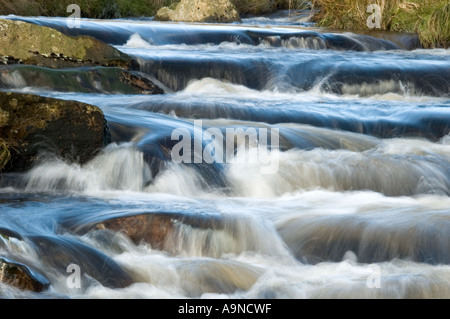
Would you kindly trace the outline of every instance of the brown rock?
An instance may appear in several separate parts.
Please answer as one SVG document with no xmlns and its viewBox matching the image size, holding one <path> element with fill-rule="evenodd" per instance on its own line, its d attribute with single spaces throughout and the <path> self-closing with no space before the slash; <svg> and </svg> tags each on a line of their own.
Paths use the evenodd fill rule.
<svg viewBox="0 0 450 319">
<path fill-rule="evenodd" d="M 129 237 L 136 244 L 143 242 L 149 243 L 153 248 L 157 249 L 164 250 L 166 241 L 176 230 L 176 224 L 183 224 L 188 225 L 194 228 L 209 229 L 223 229 L 225 222 L 221 215 L 213 215 L 203 216 L 199 214 L 164 213 L 149 213 L 139 215 L 120 217 L 107 220 L 95 225 L 93 229 L 107 229 L 123 233 Z"/>
<path fill-rule="evenodd" d="M 74 101 L 67 101 L 19 93 L 0 92 L 0 135 L 10 150 L 11 158 L 4 168 L 5 172 L 22 171 L 30 168 L 43 152 L 50 153 L 69 160 L 84 163 L 91 159 L 104 146 L 110 142 L 110 136 L 106 121 L 102 111 L 98 107 Z"/>
<path fill-rule="evenodd" d="M 22 290 L 27 290 L 35 292 L 40 292 L 47 289 L 51 285 L 47 278 L 33 270 L 27 266 L 5 257 L 0 257 L 0 282 L 3 282 L 9 285 Z"/>
</svg>

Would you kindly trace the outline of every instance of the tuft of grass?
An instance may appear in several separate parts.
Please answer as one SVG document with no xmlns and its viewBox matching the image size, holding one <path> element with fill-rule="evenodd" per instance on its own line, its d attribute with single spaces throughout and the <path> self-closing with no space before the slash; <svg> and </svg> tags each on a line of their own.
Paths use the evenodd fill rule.
<svg viewBox="0 0 450 319">
<path fill-rule="evenodd" d="M 381 30 L 417 33 L 422 45 L 426 48 L 443 47 L 448 48 L 450 45 L 450 5 L 447 0 L 343 0 L 339 1 L 333 0 L 313 0 L 313 5 L 315 13 L 313 19 L 320 26 L 325 26 L 339 29 L 352 30 L 368 30 L 366 22 L 369 15 L 366 11 L 369 4 L 375 4 L 379 5 L 382 13 L 381 26 Z"/>
<path fill-rule="evenodd" d="M 9 161 L 11 157 L 11 155 L 8 146 L 4 140 L 0 139 L 0 171 L 4 168 Z"/>
<path fill-rule="evenodd" d="M 244 0 L 246 1 L 240 0 L 230 0 L 230 2 L 234 4 L 236 8 L 240 15 L 259 15 L 273 12 L 276 8 L 275 0 Z"/>
<path fill-rule="evenodd" d="M 311 7 L 311 1 L 307 0 L 276 0 L 276 3 L 277 9 L 281 9 L 286 10 L 286 9 L 293 10 L 303 10 L 310 9 Z"/>
<path fill-rule="evenodd" d="M 446 1 L 422 0 L 420 6 L 407 9 L 401 8 L 396 12 L 392 20 L 391 30 L 398 31 L 405 31 L 418 33 L 422 46 L 426 48 L 442 47 L 446 48 L 450 47 L 450 4 Z"/>
</svg>

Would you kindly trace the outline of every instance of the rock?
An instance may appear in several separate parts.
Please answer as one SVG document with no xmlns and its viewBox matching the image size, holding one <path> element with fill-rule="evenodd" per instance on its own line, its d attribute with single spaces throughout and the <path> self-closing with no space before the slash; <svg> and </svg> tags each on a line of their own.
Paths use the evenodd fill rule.
<svg viewBox="0 0 450 319">
<path fill-rule="evenodd" d="M 129 274 L 111 258 L 103 253 L 85 244 L 70 238 L 47 236 L 29 236 L 28 239 L 33 243 L 35 248 L 43 263 L 68 277 L 67 269 L 69 265 L 74 264 L 80 266 L 81 284 L 81 288 L 85 288 L 92 283 L 91 278 L 107 288 L 123 288 L 132 284 L 133 280 Z"/>
<path fill-rule="evenodd" d="M 376 228 L 372 226 L 372 217 L 344 215 L 321 217 L 306 217 L 287 220 L 277 226 L 278 233 L 291 251 L 301 262 L 315 264 L 322 262 L 341 262 L 348 251 L 354 252 L 359 263 L 376 263 L 390 261 L 397 258 L 417 262 L 433 264 L 450 264 L 450 253 L 448 246 L 450 235 L 450 222 L 447 218 L 423 220 L 419 223 L 412 223 L 405 220 L 403 225 L 394 229 L 380 220 Z"/>
<path fill-rule="evenodd" d="M 0 135 L 9 148 L 11 154 L 11 158 L 4 168 L 4 172 L 16 172 L 28 170 L 40 157 L 43 152 L 50 153 L 75 162 L 84 163 L 91 159 L 99 150 L 110 142 L 110 136 L 105 117 L 98 107 L 78 102 L 61 100 L 50 98 L 18 93 L 0 92 Z"/>
<path fill-rule="evenodd" d="M 142 75 L 142 76 L 134 72 L 120 71 L 119 78 L 120 82 L 124 83 L 128 85 L 132 88 L 138 91 L 137 94 L 164 94 L 164 90 L 148 79 Z"/>
<path fill-rule="evenodd" d="M 240 15 L 261 15 L 274 12 L 276 10 L 277 4 L 275 0 L 230 0 L 236 7 Z"/>
<path fill-rule="evenodd" d="M 249 291 L 265 271 L 261 268 L 241 262 L 223 259 L 191 260 L 187 259 L 179 263 L 176 267 L 180 278 L 184 279 L 179 283 L 189 298 L 199 298 L 206 293 L 223 294 L 232 294 L 239 291 Z"/>
<path fill-rule="evenodd" d="M 166 241 L 176 230 L 176 225 L 182 224 L 192 226 L 190 227 L 201 229 L 224 229 L 225 221 L 222 216 L 210 215 L 204 216 L 199 214 L 163 213 L 149 213 L 144 214 L 129 216 L 115 218 L 106 220 L 96 224 L 91 228 L 96 229 L 106 229 L 118 232 L 122 232 L 126 235 L 136 244 L 143 242 L 148 243 L 155 249 L 166 250 Z"/>
<path fill-rule="evenodd" d="M 66 92 L 72 92 L 118 94 L 161 94 L 165 92 L 162 89 L 146 78 L 144 74 L 115 67 L 103 68 L 105 67 L 85 67 L 59 70 L 27 65 L 11 65 L 2 68 L 0 71 L 0 87 L 10 89 L 20 89 L 24 87 L 32 87 L 51 88 L 55 91 Z"/>
<path fill-rule="evenodd" d="M 159 21 L 170 21 L 171 19 L 171 14 L 173 11 L 174 10 L 168 7 L 162 7 L 162 8 L 158 10 L 158 11 L 154 17 L 154 20 Z"/>
<path fill-rule="evenodd" d="M 40 292 L 47 289 L 50 285 L 49 280 L 34 270 L 23 264 L 14 261 L 14 260 L 4 257 L 0 257 L 0 282 L 3 282 L 9 285 L 22 290 L 27 290 L 35 292 Z"/>
<path fill-rule="evenodd" d="M 25 22 L 6 19 L 0 19 L 0 57 L 4 57 L 0 60 L 2 64 L 10 63 L 17 61 L 26 64 L 38 65 L 53 68 L 60 68 L 85 65 L 118 66 L 116 67 L 135 68 L 135 62 L 130 57 L 111 46 L 90 36 L 81 36 L 73 37 L 65 35 L 54 29 Z"/>
<path fill-rule="evenodd" d="M 240 16 L 234 5 L 228 0 L 183 0 L 172 10 L 167 7 L 160 9 L 155 17 L 155 20 L 167 21 L 168 20 L 172 21 L 195 22 L 205 22 L 214 23 L 221 22 L 225 23 L 230 22 L 240 21 Z"/>
<path fill-rule="evenodd" d="M 19 240 L 23 240 L 23 238 L 18 232 L 2 227 L 0 227 L 0 237 L 2 237 L 4 239 L 8 240 L 11 238 L 15 238 Z"/>
</svg>

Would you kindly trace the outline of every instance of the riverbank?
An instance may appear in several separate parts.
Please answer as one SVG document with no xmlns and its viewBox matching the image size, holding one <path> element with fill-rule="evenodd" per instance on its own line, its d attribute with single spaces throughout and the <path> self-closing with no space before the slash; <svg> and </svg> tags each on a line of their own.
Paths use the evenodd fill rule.
<svg viewBox="0 0 450 319">
<path fill-rule="evenodd" d="M 153 16 L 159 8 L 166 6 L 179 1 L 175 0 L 137 0 L 133 1 L 121 0 L 79 0 L 74 2 L 81 8 L 81 16 L 87 18 L 98 18 L 107 19 L 125 17 Z M 48 0 L 19 0 L 15 1 L 5 0 L 0 0 L 0 14 L 5 15 L 12 14 L 24 16 L 60 16 L 62 17 L 71 15 L 67 11 L 67 7 L 75 1 L 71 0 L 62 0 L 58 1 Z"/>
<path fill-rule="evenodd" d="M 159 9 L 163 7 L 172 5 L 180 2 L 180 0 L 137 0 L 133 1 L 121 0 L 79 0 L 75 3 L 80 6 L 81 12 L 81 16 L 85 18 L 97 18 L 106 19 L 126 17 L 149 17 L 154 16 Z M 4 15 L 13 14 L 23 16 L 68 16 L 67 7 L 75 2 L 72 0 L 62 0 L 58 1 L 48 0 L 18 0 L 14 1 L 8 0 L 0 0 L 0 15 Z M 272 12 L 277 9 L 297 9 L 306 7 L 310 1 L 300 0 L 246 0 L 244 1 L 231 1 L 238 9 L 241 14 L 263 14 Z"/>
<path fill-rule="evenodd" d="M 313 19 L 319 26 L 328 27 L 350 31 L 369 30 L 367 20 L 373 11 L 367 12 L 369 4 L 375 4 L 379 5 L 381 16 L 380 24 L 378 30 L 417 33 L 424 48 L 448 48 L 450 45 L 450 5 L 447 0 L 394 0 L 390 1 L 380 0 L 375 1 L 366 0 L 362 1 L 358 0 L 345 0 L 338 3 L 333 0 L 314 0 L 313 3 L 315 12 Z"/>
</svg>

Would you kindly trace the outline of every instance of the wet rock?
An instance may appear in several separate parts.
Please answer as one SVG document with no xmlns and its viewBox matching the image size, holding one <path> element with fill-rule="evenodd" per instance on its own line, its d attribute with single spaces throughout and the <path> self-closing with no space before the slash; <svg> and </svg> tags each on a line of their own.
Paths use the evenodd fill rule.
<svg viewBox="0 0 450 319">
<path fill-rule="evenodd" d="M 0 87 L 9 89 L 13 89 L 27 87 L 34 87 L 51 88 L 56 91 L 67 92 L 130 94 L 161 94 L 165 92 L 139 72 L 128 71 L 120 68 L 112 67 L 107 68 L 101 67 L 84 67 L 59 70 L 27 65 L 11 65 L 3 68 L 0 72 Z"/>
<path fill-rule="evenodd" d="M 172 21 L 197 22 L 207 22 L 211 23 L 224 22 L 224 23 L 231 22 L 240 21 L 240 16 L 233 3 L 228 0 L 182 0 L 173 10 L 167 7 L 160 9 L 155 16 L 155 20 Z"/>
<path fill-rule="evenodd" d="M 67 269 L 69 265 L 74 264 L 80 267 L 81 275 L 86 274 L 106 287 L 113 288 L 123 288 L 133 283 L 133 281 L 129 274 L 119 266 L 116 262 L 106 255 L 95 249 L 75 240 L 68 238 L 62 238 L 42 236 L 30 236 L 29 238 L 34 245 L 43 262 L 48 266 L 54 268 L 67 276 Z M 82 287 L 88 285 L 91 281 L 86 277 L 82 277 Z"/>
<path fill-rule="evenodd" d="M 166 250 L 166 241 L 176 230 L 177 225 L 181 224 L 188 225 L 194 228 L 205 229 L 223 229 L 225 225 L 225 221 L 221 215 L 209 215 L 205 216 L 198 214 L 164 213 L 150 213 L 144 214 L 114 218 L 103 221 L 92 226 L 92 229 L 107 229 L 124 233 L 136 244 L 143 242 L 149 243 L 154 249 Z"/>
<path fill-rule="evenodd" d="M 0 65 L 18 64 L 21 64 L 22 62 L 22 60 L 20 59 L 15 59 L 14 57 L 8 56 L 0 56 Z"/>
<path fill-rule="evenodd" d="M 62 100 L 19 93 L 0 92 L 0 135 L 9 148 L 11 154 L 11 158 L 4 168 L 4 172 L 13 172 L 24 171 L 28 169 L 45 154 L 51 154 L 69 160 L 81 163 L 85 163 L 95 155 L 104 146 L 110 142 L 109 130 L 103 112 L 97 107 L 79 102 Z"/>
<path fill-rule="evenodd" d="M 383 224 L 382 220 L 375 223 L 377 227 L 373 227 L 374 223 L 370 218 L 341 215 L 343 216 L 329 216 L 317 218 L 300 218 L 287 221 L 277 226 L 279 234 L 296 257 L 303 262 L 314 264 L 326 261 L 340 262 L 347 252 L 351 251 L 356 255 L 358 262 L 369 263 L 389 261 L 397 258 L 432 264 L 450 264 L 450 254 L 448 249 L 450 241 L 450 223 L 448 218 L 423 219 L 420 224 L 404 219 L 402 225 L 395 228 Z M 393 215 L 393 224 L 395 219 Z"/>
<path fill-rule="evenodd" d="M 54 29 L 20 21 L 16 21 L 5 19 L 0 19 L 0 56 L 4 56 L 8 57 L 6 60 L 7 64 L 19 60 L 23 63 L 55 68 L 72 67 L 78 65 L 91 65 L 114 66 L 128 68 L 135 68 L 135 63 L 130 57 L 111 46 L 94 38 L 87 36 L 81 36 L 73 37 L 65 35 Z M 6 64 L 4 59 L 2 59 L 2 64 Z"/>
<path fill-rule="evenodd" d="M 23 240 L 23 238 L 18 232 L 2 227 L 0 227 L 0 237 L 4 238 L 4 239 L 8 240 L 11 238 L 15 238 L 19 240 Z"/>
<path fill-rule="evenodd" d="M 27 290 L 35 292 L 40 292 L 46 290 L 50 285 L 49 280 L 34 270 L 23 264 L 17 262 L 9 258 L 5 257 L 0 257 L 0 281 L 16 288 L 23 290 Z"/>
<path fill-rule="evenodd" d="M 139 92 L 139 94 L 164 94 L 164 90 L 148 79 L 143 76 L 138 75 L 134 73 L 123 71 L 121 71 L 119 76 L 120 82 L 127 84 Z"/>
<path fill-rule="evenodd" d="M 182 279 L 181 285 L 186 294 L 192 298 L 200 298 L 204 293 L 231 294 L 237 291 L 248 291 L 256 282 L 263 273 L 262 269 L 238 262 L 226 260 L 185 260 L 177 265 L 177 270 Z"/>
</svg>

